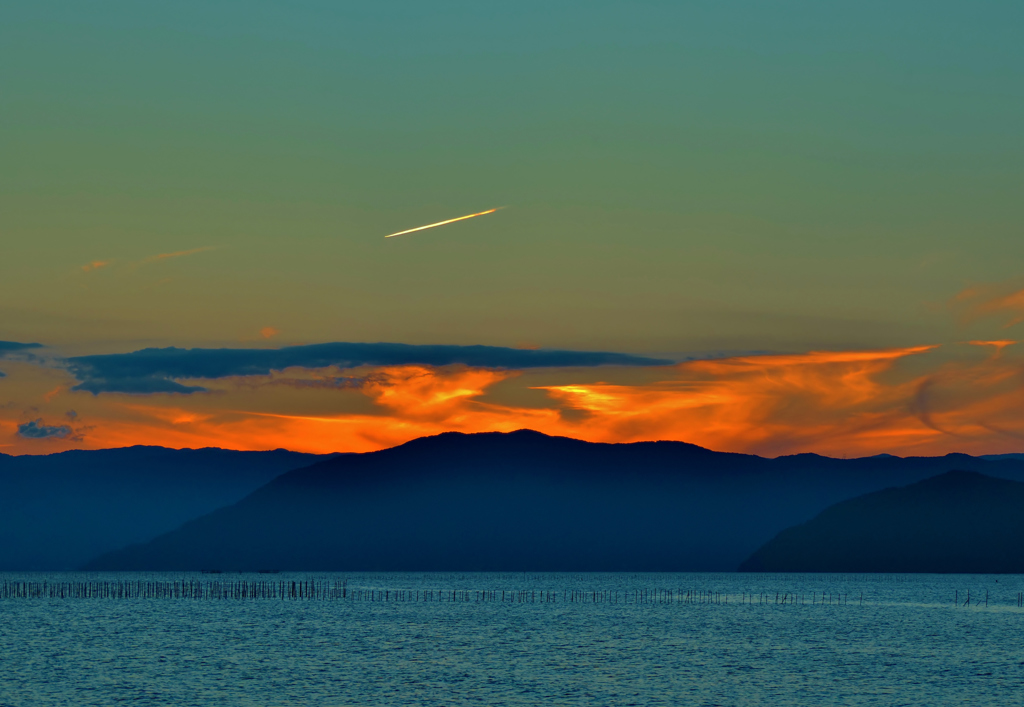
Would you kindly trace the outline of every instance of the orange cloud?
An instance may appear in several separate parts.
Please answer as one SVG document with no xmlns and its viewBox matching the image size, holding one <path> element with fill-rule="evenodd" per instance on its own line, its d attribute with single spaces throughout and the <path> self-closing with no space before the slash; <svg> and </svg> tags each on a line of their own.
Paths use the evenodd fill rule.
<svg viewBox="0 0 1024 707">
<path fill-rule="evenodd" d="M 962 321 L 968 322 L 991 316 L 1005 319 L 1004 328 L 1008 328 L 1024 321 L 1024 289 L 1017 289 L 1010 285 L 1004 284 L 979 285 L 968 288 L 957 294 L 950 303 L 952 308 L 958 311 Z"/>
<path fill-rule="evenodd" d="M 913 383 L 886 383 L 881 380 L 897 360 L 934 349 L 926 346 L 867 352 L 815 352 L 798 355 L 750 356 L 681 364 L 677 379 L 644 386 L 602 385 L 580 386 L 549 386 L 544 389 L 569 408 L 584 413 L 589 434 L 605 441 L 632 441 L 644 439 L 679 439 L 721 450 L 752 452 L 769 455 L 809 451 L 838 453 L 887 450 L 916 445 L 923 425 L 909 412 L 907 402 L 913 398 Z"/>
<path fill-rule="evenodd" d="M 110 265 L 113 261 L 103 261 L 97 260 L 89 263 L 81 267 L 82 271 L 87 272 L 105 267 Z"/>
<path fill-rule="evenodd" d="M 1010 346 L 1014 345 L 1019 342 L 1011 340 L 975 340 L 967 342 L 972 346 L 991 347 L 995 349 L 993 356 L 998 357 L 1002 355 L 1004 349 Z"/>
<path fill-rule="evenodd" d="M 174 398 L 175 406 L 131 403 L 118 405 L 111 419 L 96 425 L 89 438 L 89 447 L 120 446 L 143 443 L 179 447 L 218 446 L 237 449 L 268 449 L 280 447 L 312 452 L 369 451 L 393 446 L 421 436 L 453 430 L 472 432 L 489 430 L 512 431 L 528 425 L 542 430 L 558 422 L 558 411 L 550 409 L 531 411 L 477 401 L 491 385 L 518 375 L 512 372 L 456 367 L 395 366 L 375 369 L 360 389 L 333 394 L 366 395 L 374 402 L 375 414 L 306 415 L 259 410 L 215 409 L 198 412 L 181 407 L 182 399 Z"/>
<path fill-rule="evenodd" d="M 265 339 L 270 339 L 278 335 L 280 332 L 279 330 L 273 327 L 265 327 L 260 330 L 261 336 Z"/>
<path fill-rule="evenodd" d="M 1013 340 L 973 340 L 968 342 L 970 345 L 979 346 L 991 346 L 996 347 L 1000 352 L 1003 348 L 1019 343 Z"/>
<path fill-rule="evenodd" d="M 558 424 L 559 414 L 555 409 L 526 409 L 479 401 L 491 385 L 520 375 L 514 372 L 456 366 L 440 368 L 411 365 L 379 368 L 365 378 L 359 392 L 372 399 L 379 411 L 375 414 L 305 415 L 265 412 L 249 413 L 262 419 L 259 424 L 264 431 L 278 425 L 292 440 L 315 438 L 317 444 L 330 440 L 334 450 L 370 451 L 396 445 L 417 437 L 449 431 L 477 432 L 482 431 L 511 431 L 525 427 L 548 429 Z"/>
</svg>

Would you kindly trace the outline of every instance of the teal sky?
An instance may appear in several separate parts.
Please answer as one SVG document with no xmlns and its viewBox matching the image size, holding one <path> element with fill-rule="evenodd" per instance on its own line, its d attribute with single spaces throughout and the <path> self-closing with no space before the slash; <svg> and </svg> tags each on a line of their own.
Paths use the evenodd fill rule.
<svg viewBox="0 0 1024 707">
<path fill-rule="evenodd" d="M 0 13 L 0 299 L 1 339 L 54 344 L 67 354 L 122 351 L 143 346 L 253 345 L 266 327 L 278 331 L 271 344 L 351 341 L 532 346 L 647 352 L 839 349 L 919 345 L 1002 335 L 990 321 L 959 325 L 944 305 L 969 285 L 1018 282 L 1023 249 L 1024 6 L 1018 2 L 365 2 L 196 2 L 51 2 L 8 4 Z M 499 213 L 386 242 L 387 233 L 502 205 Z"/>
</svg>

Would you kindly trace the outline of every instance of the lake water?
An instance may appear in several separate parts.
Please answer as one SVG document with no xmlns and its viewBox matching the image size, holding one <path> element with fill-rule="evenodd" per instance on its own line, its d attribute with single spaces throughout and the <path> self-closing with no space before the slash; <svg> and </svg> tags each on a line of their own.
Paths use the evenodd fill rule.
<svg viewBox="0 0 1024 707">
<path fill-rule="evenodd" d="M 274 584 L 275 590 L 314 579 L 322 587 L 344 587 L 344 599 L 0 598 L 0 705 L 429 705 L 1007 705 L 1024 703 L 1024 609 L 1017 606 L 1024 576 L 907 575 L 597 574 L 592 575 L 476 574 L 212 575 L 210 574 L 0 574 L 0 582 L 165 582 Z"/>
</svg>

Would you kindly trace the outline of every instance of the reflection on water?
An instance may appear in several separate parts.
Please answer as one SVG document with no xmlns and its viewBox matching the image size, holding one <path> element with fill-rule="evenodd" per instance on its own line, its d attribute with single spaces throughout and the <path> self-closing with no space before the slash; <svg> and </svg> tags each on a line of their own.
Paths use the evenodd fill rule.
<svg viewBox="0 0 1024 707">
<path fill-rule="evenodd" d="M 7 587 L 30 583 L 48 588 L 30 598 L 0 598 L 0 705 L 108 705 L 114 703 L 196 705 L 500 705 L 1015 704 L 1024 692 L 1024 608 L 1019 607 L 1024 576 L 905 575 L 595 574 L 242 574 L 0 574 Z M 53 586 L 107 586 L 105 598 L 60 598 Z M 129 584 L 177 587 L 148 599 L 108 589 Z M 236 593 L 203 594 L 215 583 Z M 293 582 L 307 587 L 302 599 L 292 591 Z"/>
</svg>

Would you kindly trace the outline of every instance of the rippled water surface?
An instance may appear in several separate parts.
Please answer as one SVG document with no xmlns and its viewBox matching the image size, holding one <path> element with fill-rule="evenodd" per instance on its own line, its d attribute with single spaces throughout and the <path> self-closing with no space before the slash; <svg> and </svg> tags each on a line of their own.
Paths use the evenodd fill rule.
<svg viewBox="0 0 1024 707">
<path fill-rule="evenodd" d="M 1024 703 L 1024 608 L 1017 607 L 1023 576 L 883 576 L 627 574 L 563 575 L 503 574 L 171 575 L 0 574 L 0 581 L 62 582 L 179 581 L 291 585 L 292 581 L 344 587 L 344 599 L 0 598 L 0 705 L 109 705 L 119 703 L 173 705 L 777 705 L 948 704 L 1007 705 Z"/>
</svg>

